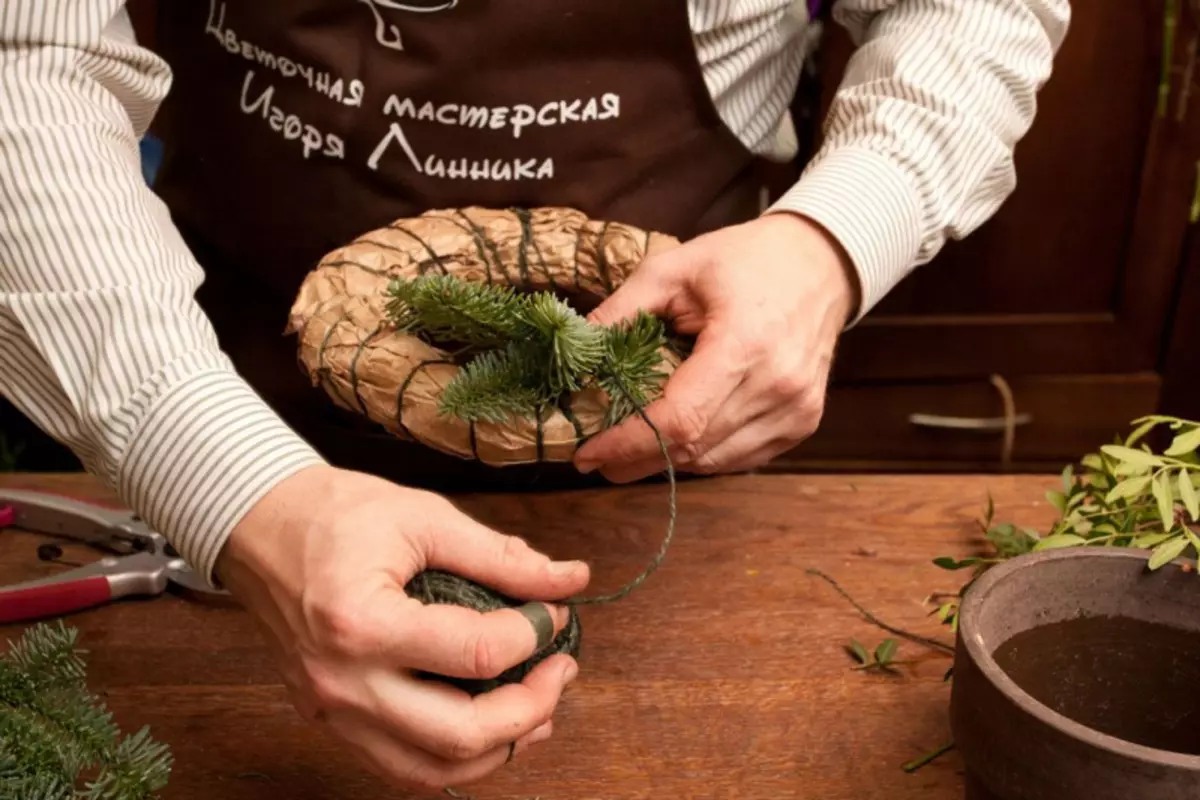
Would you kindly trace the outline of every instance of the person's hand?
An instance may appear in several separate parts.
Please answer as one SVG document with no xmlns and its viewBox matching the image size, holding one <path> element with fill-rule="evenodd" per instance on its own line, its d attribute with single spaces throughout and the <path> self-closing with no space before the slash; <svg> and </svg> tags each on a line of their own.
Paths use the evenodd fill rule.
<svg viewBox="0 0 1200 800">
<path fill-rule="evenodd" d="M 647 406 L 646 413 L 665 438 L 675 468 L 700 473 L 746 471 L 760 466 L 813 434 L 823 414 L 827 382 L 836 341 L 858 304 L 858 287 L 848 258 L 838 244 L 813 222 L 792 213 L 776 213 L 702 236 L 646 260 L 588 319 L 606 325 L 634 316 L 640 309 L 670 320 L 678 333 L 698 336 L 692 353 L 666 381 L 662 396 Z M 656 438 L 637 414 L 586 443 L 575 456 L 575 465 L 582 473 L 597 470 L 612 482 L 634 482 L 665 468 Z"/>
<path fill-rule="evenodd" d="M 217 560 L 216 577 L 256 617 L 271 644 L 295 706 L 304 718 L 327 727 L 374 771 L 398 787 L 436 790 L 481 779 L 505 763 L 509 756 L 549 737 L 560 694 L 578 668 L 568 655 L 554 655 L 538 665 L 524 680 L 474 697 L 444 682 L 419 678 L 418 672 L 465 678 L 491 678 L 534 655 L 537 637 L 529 620 L 515 609 L 484 613 L 453 605 L 424 605 L 402 591 L 410 578 L 425 568 L 439 568 L 523 600 L 557 600 L 584 589 L 590 576 L 586 564 L 553 562 L 517 538 L 499 534 L 470 519 L 442 497 L 358 473 L 318 465 L 297 474 L 270 491 L 238 524 Z M 568 618 L 565 608 L 549 605 L 558 635 Z"/>
</svg>

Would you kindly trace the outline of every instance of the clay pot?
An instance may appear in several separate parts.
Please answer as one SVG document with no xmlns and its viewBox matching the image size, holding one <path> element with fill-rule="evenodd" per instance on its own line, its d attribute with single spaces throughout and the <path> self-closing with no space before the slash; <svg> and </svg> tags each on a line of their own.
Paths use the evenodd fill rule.
<svg viewBox="0 0 1200 800">
<path fill-rule="evenodd" d="M 970 588 L 962 602 L 951 698 L 951 722 L 954 741 L 967 767 L 965 798 L 972 800 L 1180 800 L 1200 798 L 1200 577 L 1176 562 L 1150 573 L 1145 552 L 1116 548 L 1045 550 L 993 567 Z"/>
</svg>

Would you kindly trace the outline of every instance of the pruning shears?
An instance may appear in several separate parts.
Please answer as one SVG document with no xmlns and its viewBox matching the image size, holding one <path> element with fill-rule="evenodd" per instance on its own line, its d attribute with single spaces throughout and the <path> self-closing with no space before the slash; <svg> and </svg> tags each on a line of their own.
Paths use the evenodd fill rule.
<svg viewBox="0 0 1200 800">
<path fill-rule="evenodd" d="M 190 567 L 161 534 L 154 531 L 128 509 L 113 509 L 45 492 L 0 488 L 0 528 L 11 526 L 29 532 L 47 534 L 94 546 L 110 553 L 95 562 L 51 577 L 0 587 L 0 624 L 25 621 L 83 610 L 123 597 L 160 595 L 172 584 L 202 595 L 229 595 L 225 591 L 214 588 Z"/>
</svg>

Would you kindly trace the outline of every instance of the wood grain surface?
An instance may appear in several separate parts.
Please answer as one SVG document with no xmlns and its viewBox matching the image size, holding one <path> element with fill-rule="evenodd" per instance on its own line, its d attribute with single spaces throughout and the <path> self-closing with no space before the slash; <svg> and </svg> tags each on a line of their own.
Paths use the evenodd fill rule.
<svg viewBox="0 0 1200 800">
<path fill-rule="evenodd" d="M 956 800 L 961 797 L 961 765 L 954 752 L 910 775 L 900 765 L 948 741 L 946 657 L 903 642 L 896 658 L 916 660 L 898 677 L 853 671 L 843 647 L 853 636 L 872 648 L 884 637 L 807 569 L 822 569 L 888 622 L 949 640 L 923 601 L 930 592 L 956 589 L 962 573 L 948 573 L 930 564 L 935 556 L 966 554 L 979 545 L 978 518 L 991 491 L 999 519 L 1043 526 L 1055 513 L 1042 496 L 1056 476 L 810 476 L 760 475 L 693 481 L 680 486 L 678 536 L 662 568 L 642 588 L 615 605 L 584 608 L 581 673 L 560 704 L 554 736 L 484 782 L 463 788 L 478 800 L 563 800 L 657 798 L 880 800 Z M 170 595 L 148 600 L 126 601 L 71 616 L 86 649 L 91 682 L 127 729 L 147 724 L 177 755 L 167 800 L 405 800 L 420 797 L 391 789 L 367 773 L 334 741 L 295 714 L 249 616 L 236 607 L 218 607 Z M 642 569 L 664 532 L 666 487 L 652 485 L 562 494 L 479 496 L 458 501 L 472 514 L 557 556 L 583 557 L 593 564 L 592 592 L 617 586 Z M 0 533 L 0 585 L 54 573 L 69 567 L 37 561 L 36 546 L 46 539 L 10 529 Z M 8 475 L 0 485 L 48 490 L 112 502 L 93 480 L 77 476 Z M 11 641 L 22 629 L 7 625 L 0 638 Z M 72 547 L 66 557 L 95 557 Z"/>
</svg>

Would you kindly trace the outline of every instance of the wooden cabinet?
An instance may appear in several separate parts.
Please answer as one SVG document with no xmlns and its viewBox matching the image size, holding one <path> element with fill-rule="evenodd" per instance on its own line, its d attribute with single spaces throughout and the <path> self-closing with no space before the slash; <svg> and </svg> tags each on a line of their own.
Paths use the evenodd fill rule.
<svg viewBox="0 0 1200 800">
<path fill-rule="evenodd" d="M 1165 116 L 1156 113 L 1162 67 L 1166 0 L 1073 3 L 1073 21 L 1049 83 L 1040 95 L 1037 121 L 1016 152 L 1018 188 L 995 217 L 962 242 L 951 242 L 933 262 L 915 271 L 842 340 L 821 431 L 773 465 L 779 469 L 850 467 L 1000 469 L 1006 431 L 1003 386 L 1012 394 L 1011 468 L 1042 468 L 1066 462 L 1111 439 L 1139 415 L 1159 411 L 1200 418 L 1200 395 L 1193 375 L 1200 371 L 1200 327 L 1190 322 L 1200 311 L 1200 256 L 1186 254 L 1200 157 L 1200 69 L 1193 78 L 1195 96 L 1185 97 L 1189 46 L 1200 33 L 1200 20 L 1184 9 L 1176 31 Z M 843 31 L 831 26 L 820 58 L 824 105 L 836 86 L 850 49 Z"/>
</svg>

